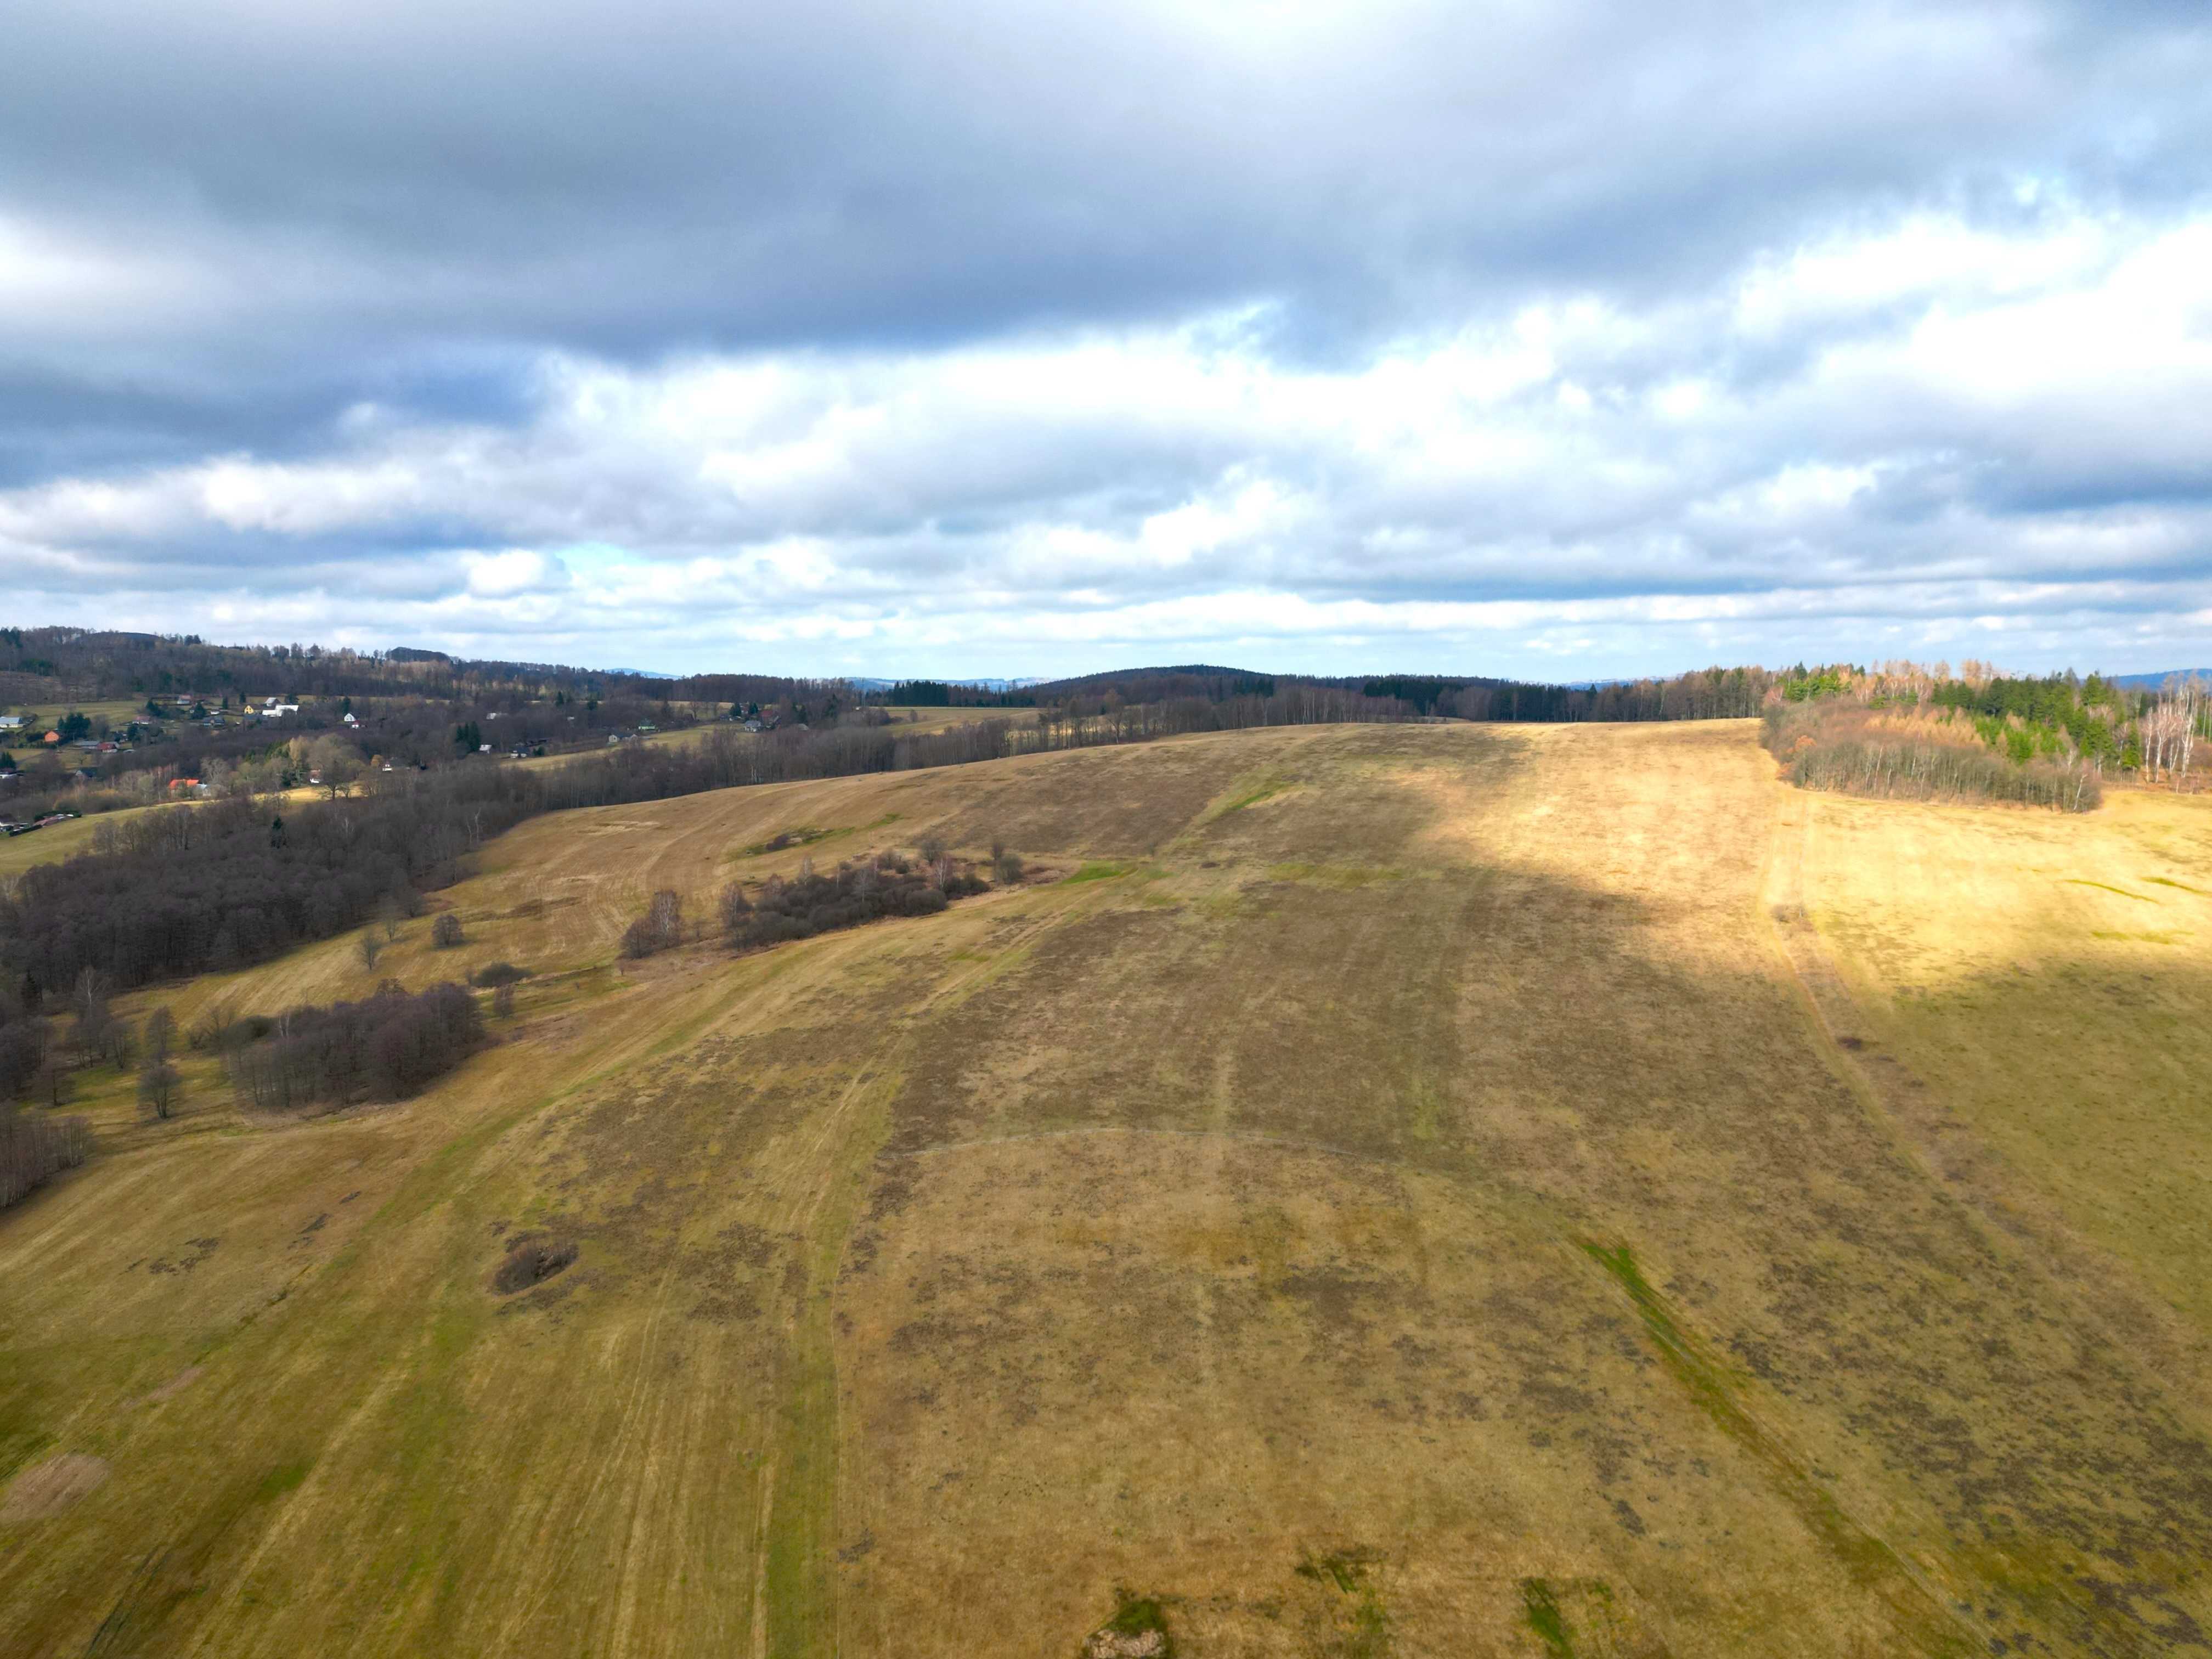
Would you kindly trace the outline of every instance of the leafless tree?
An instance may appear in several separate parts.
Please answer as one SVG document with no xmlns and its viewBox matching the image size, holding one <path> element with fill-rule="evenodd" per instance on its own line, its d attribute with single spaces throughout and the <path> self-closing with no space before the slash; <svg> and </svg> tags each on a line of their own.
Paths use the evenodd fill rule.
<svg viewBox="0 0 2212 1659">
<path fill-rule="evenodd" d="M 722 931 L 726 934 L 733 934 L 738 932 L 753 907 L 746 896 L 742 884 L 732 882 L 724 888 L 718 900 L 718 915 Z"/>
<path fill-rule="evenodd" d="M 74 1079 L 70 1068 L 58 1055 L 50 1053 L 33 1080 L 31 1096 L 51 1108 L 58 1109 L 69 1102 L 74 1095 Z"/>
<path fill-rule="evenodd" d="M 143 1035 L 146 1062 L 158 1066 L 167 1061 L 176 1040 L 176 1022 L 170 1010 L 166 1006 L 155 1007 L 146 1018 Z"/>
<path fill-rule="evenodd" d="M 449 910 L 440 914 L 434 921 L 431 931 L 433 948 L 444 949 L 458 946 L 465 942 L 465 933 L 458 915 Z"/>
<path fill-rule="evenodd" d="M 513 981 L 499 984 L 495 989 L 492 1002 L 492 1010 L 495 1018 L 504 1019 L 512 1018 L 514 1012 L 515 988 Z"/>
<path fill-rule="evenodd" d="M 623 956 L 636 959 L 671 947 L 682 941 L 683 924 L 681 896 L 675 890 L 660 890 L 653 895 L 646 916 L 633 923 L 625 933 L 622 947 Z"/>
<path fill-rule="evenodd" d="M 139 1073 L 138 1096 L 142 1108 L 156 1119 L 165 1121 L 171 1117 L 182 1101 L 182 1074 L 173 1066 L 164 1062 L 147 1066 Z"/>
<path fill-rule="evenodd" d="M 363 931 L 358 940 L 358 953 L 365 969 L 374 972 L 382 945 L 373 927 Z"/>
<path fill-rule="evenodd" d="M 109 1006 L 107 977 L 98 970 L 88 966 L 81 971 L 72 989 L 71 1004 L 75 1019 L 74 1039 L 78 1050 L 88 1058 L 109 1051 L 112 1026 L 115 1024 Z"/>
</svg>

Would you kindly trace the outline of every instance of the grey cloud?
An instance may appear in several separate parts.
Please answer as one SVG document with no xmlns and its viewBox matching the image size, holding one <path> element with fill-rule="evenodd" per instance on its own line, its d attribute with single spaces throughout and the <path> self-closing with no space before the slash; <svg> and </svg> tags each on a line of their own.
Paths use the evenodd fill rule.
<svg viewBox="0 0 2212 1659">
<path fill-rule="evenodd" d="M 470 556 L 604 544 L 660 562 L 817 544 L 831 576 L 758 574 L 718 613 L 765 629 L 781 605 L 838 627 L 972 614 L 1012 627 L 1251 590 L 1329 604 L 1588 604 L 1826 591 L 1829 618 L 1972 615 L 2030 577 L 2095 599 L 2011 592 L 2025 638 L 2103 637 L 2086 617 L 2202 607 L 2212 444 L 2201 376 L 2142 390 L 2063 381 L 1997 397 L 1916 368 L 1911 331 L 1936 307 L 1994 307 L 2017 275 L 2006 267 L 1813 296 L 1754 327 L 1743 295 L 1805 249 L 1864 244 L 1919 214 L 2033 245 L 2082 221 L 2156 229 L 2191 221 L 2212 182 L 2212 39 L 2197 7 L 1919 4 L 1125 9 L 1114 14 L 990 3 L 730 9 L 400 3 L 351 10 L 92 3 L 18 19 L 0 62 L 0 529 L 28 592 L 343 593 L 414 627 L 466 602 L 485 635 L 558 640 L 577 601 L 556 580 L 470 596 Z M 1069 351 L 1086 338 L 1137 363 L 1163 331 L 1259 375 L 1367 377 L 1474 327 L 1504 337 L 1523 307 L 1561 316 L 1583 301 L 1604 323 L 1561 333 L 1530 386 L 1438 416 L 1465 426 L 1465 455 L 1372 453 L 1316 416 L 1186 395 L 997 401 L 959 390 L 998 353 Z M 672 435 L 680 410 L 578 415 L 578 376 L 620 398 L 720 362 L 774 372 L 762 404 L 714 441 Z M 1261 483 L 1288 505 L 1180 562 L 1126 556 L 1149 520 Z M 290 506 L 210 507 L 195 468 L 234 455 Z M 1865 471 L 1847 500 L 1758 505 L 1792 466 Z M 108 520 L 42 487 L 109 482 L 139 516 Z M 1656 413 L 1668 386 L 1697 382 L 1712 403 L 1692 418 Z M 633 595 L 638 611 L 683 620 L 676 603 Z"/>
</svg>

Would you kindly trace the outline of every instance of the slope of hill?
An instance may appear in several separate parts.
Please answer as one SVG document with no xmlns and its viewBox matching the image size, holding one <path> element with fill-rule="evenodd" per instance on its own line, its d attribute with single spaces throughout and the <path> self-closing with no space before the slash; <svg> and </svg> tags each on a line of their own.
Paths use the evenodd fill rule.
<svg viewBox="0 0 2212 1659">
<path fill-rule="evenodd" d="M 480 874 L 445 894 L 469 942 L 434 951 L 418 918 L 368 968 L 351 937 L 163 994 L 181 1020 L 359 995 L 387 974 L 414 988 L 501 959 L 534 969 L 500 1044 L 410 1103 L 281 1124 L 239 1116 L 199 1055 L 179 1119 L 140 1124 L 115 1091 L 90 1101 L 106 1154 L 0 1219 L 0 1651 L 124 1654 L 1232 1654 L 2154 1653 L 2205 1644 L 2212 1498 L 2199 1274 L 2207 1136 L 2186 1079 L 2203 1075 L 2212 814 L 2197 800 L 2118 792 L 2103 813 L 2068 818 L 1802 795 L 1779 783 L 1751 724 L 1274 728 L 541 817 L 490 844 Z M 971 848 L 1001 838 L 1043 866 L 1033 881 L 951 908 L 733 959 L 709 943 L 621 964 L 619 934 L 662 887 L 702 909 L 716 887 L 935 833 Z M 576 1247 L 567 1269 L 510 1294 L 494 1279 L 516 1250 Z"/>
</svg>

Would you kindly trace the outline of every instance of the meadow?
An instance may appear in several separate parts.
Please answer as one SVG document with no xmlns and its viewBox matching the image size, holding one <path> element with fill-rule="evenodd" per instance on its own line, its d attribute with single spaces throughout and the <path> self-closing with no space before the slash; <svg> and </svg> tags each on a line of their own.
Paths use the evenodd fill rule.
<svg viewBox="0 0 2212 1659">
<path fill-rule="evenodd" d="M 461 978 L 501 960 L 531 970 L 492 1047 L 410 1102 L 280 1119 L 241 1112 L 208 1052 L 186 1054 L 182 1114 L 145 1122 L 122 1073 L 85 1079 L 101 1154 L 0 1217 L 0 1654 L 1642 1655 L 2154 1654 L 2212 1647 L 2207 1066 L 2212 805 L 2127 789 L 2081 816 L 1806 794 L 1787 786 L 1747 720 L 1643 726 L 1277 727 L 543 815 L 507 833 L 366 963 L 357 934 L 119 1001 L 181 1024 Z M 1000 840 L 1029 860 L 1025 879 L 947 909 L 734 957 L 709 936 L 633 963 L 618 940 L 662 888 L 704 920 L 720 886 L 921 841 L 978 855 Z M 574 1261 L 520 1291 L 501 1288 L 503 1263 L 574 1246 Z"/>
</svg>

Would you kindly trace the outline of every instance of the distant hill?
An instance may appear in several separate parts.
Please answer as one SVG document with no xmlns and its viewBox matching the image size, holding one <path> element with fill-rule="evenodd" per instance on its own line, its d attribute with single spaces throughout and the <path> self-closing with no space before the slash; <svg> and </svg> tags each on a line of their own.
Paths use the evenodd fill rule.
<svg viewBox="0 0 2212 1659">
<path fill-rule="evenodd" d="M 2155 690 L 2162 689 L 2168 680 L 2177 676 L 2196 676 L 2212 683 L 2212 667 L 2174 670 L 2132 675 L 2106 677 L 2109 683 L 2126 689 L 2138 690 Z"/>
</svg>

